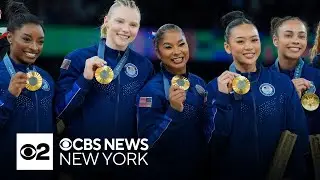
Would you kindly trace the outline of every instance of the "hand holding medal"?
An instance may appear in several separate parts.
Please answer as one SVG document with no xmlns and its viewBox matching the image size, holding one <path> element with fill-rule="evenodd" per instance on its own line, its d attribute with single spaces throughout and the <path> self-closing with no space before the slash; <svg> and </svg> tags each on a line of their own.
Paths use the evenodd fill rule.
<svg viewBox="0 0 320 180">
<path fill-rule="evenodd" d="M 95 71 L 99 68 L 103 67 L 106 63 L 103 59 L 101 59 L 97 56 L 93 56 L 95 57 L 92 57 L 86 60 L 85 66 L 83 74 L 84 78 L 88 80 L 92 80 L 93 79 L 95 75 Z"/>
<path fill-rule="evenodd" d="M 178 86 L 176 85 L 172 85 L 169 90 L 169 98 L 170 106 L 174 109 L 182 113 L 184 106 L 183 104 L 186 99 L 186 91 Z"/>
<path fill-rule="evenodd" d="M 304 93 L 301 98 L 301 101 L 303 108 L 309 111 L 313 111 L 317 109 L 319 106 L 319 97 L 315 94 L 316 90 L 316 88 L 312 81 L 311 83 L 310 81 L 310 86 Z"/>
<path fill-rule="evenodd" d="M 294 78 L 296 79 L 292 79 L 292 81 L 300 98 L 301 98 L 301 103 L 304 109 L 309 110 L 307 111 L 312 111 L 316 110 L 319 106 L 319 97 L 315 94 L 316 90 L 314 83 L 303 78 Z"/>
<path fill-rule="evenodd" d="M 8 90 L 13 96 L 17 97 L 21 94 L 22 90 L 23 89 L 27 86 L 26 85 L 28 78 L 26 74 L 21 72 L 18 72 L 11 78 L 10 83 L 8 89 Z"/>
<path fill-rule="evenodd" d="M 303 78 L 294 78 L 293 80 L 292 78 L 292 83 L 293 83 L 297 92 L 299 96 L 300 99 L 302 97 L 302 93 L 308 89 L 309 89 L 310 85 L 310 81 L 307 80 Z"/>
<path fill-rule="evenodd" d="M 184 105 L 183 104 L 186 99 L 186 92 L 190 86 L 190 83 L 188 79 L 180 75 L 175 75 L 171 80 L 171 86 L 169 90 L 169 100 L 171 107 L 180 112 L 182 112 L 184 107 Z"/>
<path fill-rule="evenodd" d="M 235 93 L 240 94 L 242 95 L 247 93 L 250 89 L 250 81 L 245 77 L 233 72 L 229 71 L 225 71 L 219 76 L 217 80 L 218 82 L 218 90 L 223 93 L 227 94 L 235 92 Z"/>
</svg>

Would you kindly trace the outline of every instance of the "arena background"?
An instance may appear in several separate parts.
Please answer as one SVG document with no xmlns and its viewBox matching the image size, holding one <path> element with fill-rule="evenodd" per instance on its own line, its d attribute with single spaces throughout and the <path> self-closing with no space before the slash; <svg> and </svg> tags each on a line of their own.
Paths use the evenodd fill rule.
<svg viewBox="0 0 320 180">
<path fill-rule="evenodd" d="M 132 48 L 150 58 L 158 70 L 159 61 L 154 55 L 150 33 L 165 23 L 173 23 L 178 25 L 185 31 L 190 49 L 191 57 L 189 61 L 189 65 L 190 71 L 204 78 L 207 82 L 224 71 L 232 61 L 230 57 L 225 52 L 223 46 L 223 35 L 224 31 L 220 24 L 220 17 L 226 13 L 233 10 L 240 10 L 246 13 L 258 27 L 262 44 L 262 53 L 259 60 L 268 65 L 272 63 L 276 57 L 276 52 L 269 34 L 271 18 L 275 16 L 297 16 L 306 21 L 309 25 L 309 49 L 312 45 L 314 40 L 314 32 L 317 24 L 320 19 L 320 0 L 188 0 L 136 0 L 142 15 L 141 28 L 138 36 L 132 45 Z M 62 60 L 67 53 L 77 48 L 85 47 L 98 41 L 99 35 L 99 27 L 102 23 L 103 17 L 114 0 L 57 0 L 53 1 L 45 0 L 25 0 L 23 1 L 33 14 L 38 15 L 44 20 L 46 33 L 44 50 L 41 56 L 37 61 L 37 64 L 49 72 L 55 78 L 57 78 Z M 3 15 L 0 21 L 0 27 L 5 26 L 7 18 Z M 4 10 L 5 6 L 6 0 L 1 0 L 0 5 L 0 9 Z M 305 53 L 306 58 L 309 54 L 308 48 Z"/>
</svg>

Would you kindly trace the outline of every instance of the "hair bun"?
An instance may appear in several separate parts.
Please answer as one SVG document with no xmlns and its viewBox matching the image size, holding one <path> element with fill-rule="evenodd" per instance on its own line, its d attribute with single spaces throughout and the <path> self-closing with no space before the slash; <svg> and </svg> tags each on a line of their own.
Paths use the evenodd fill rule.
<svg viewBox="0 0 320 180">
<path fill-rule="evenodd" d="M 271 27 L 270 26 L 271 31 L 271 35 L 273 35 L 275 31 L 276 27 L 276 25 L 283 19 L 279 17 L 273 17 L 270 23 Z"/>
<path fill-rule="evenodd" d="M 6 8 L 5 13 L 7 15 L 7 19 L 11 18 L 12 17 L 17 15 L 18 14 L 25 14 L 29 13 L 29 12 L 28 8 L 23 4 L 25 3 L 20 2 L 16 2 L 12 0 L 9 0 Z"/>
<path fill-rule="evenodd" d="M 237 19 L 242 18 L 246 18 L 243 12 L 239 11 L 234 11 L 230 12 L 225 15 L 221 18 L 221 22 L 224 29 L 225 28 L 229 25 L 228 24 Z"/>
</svg>

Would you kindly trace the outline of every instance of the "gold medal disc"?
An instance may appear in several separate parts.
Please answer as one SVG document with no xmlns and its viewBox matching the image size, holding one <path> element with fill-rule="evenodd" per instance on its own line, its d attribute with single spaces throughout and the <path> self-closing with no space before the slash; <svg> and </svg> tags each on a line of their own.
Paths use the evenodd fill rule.
<svg viewBox="0 0 320 180">
<path fill-rule="evenodd" d="M 108 84 L 113 80 L 114 74 L 112 69 L 108 66 L 104 66 L 99 68 L 95 71 L 95 77 L 98 82 L 102 84 Z"/>
<path fill-rule="evenodd" d="M 182 76 L 178 75 L 177 75 L 173 77 L 171 81 L 171 84 L 174 85 L 178 86 L 184 90 L 186 91 L 190 87 L 190 83 L 188 79 Z"/>
<path fill-rule="evenodd" d="M 26 87 L 29 91 L 36 91 L 41 88 L 43 79 L 42 79 L 41 75 L 37 72 L 33 71 L 31 71 L 27 73 L 27 79 L 28 77 Z"/>
<path fill-rule="evenodd" d="M 309 111 L 313 111 L 317 109 L 319 106 L 319 98 L 316 94 L 312 93 L 306 93 L 302 96 L 301 101 L 303 108 Z"/>
<path fill-rule="evenodd" d="M 250 89 L 250 82 L 246 77 L 242 76 L 238 76 L 234 78 L 232 82 L 232 87 L 234 92 L 241 95 L 248 93 L 248 92 Z"/>
</svg>

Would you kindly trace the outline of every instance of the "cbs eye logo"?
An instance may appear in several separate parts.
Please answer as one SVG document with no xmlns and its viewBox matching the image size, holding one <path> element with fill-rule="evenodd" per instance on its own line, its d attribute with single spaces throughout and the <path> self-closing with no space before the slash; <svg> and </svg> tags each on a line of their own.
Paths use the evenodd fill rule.
<svg viewBox="0 0 320 180">
<path fill-rule="evenodd" d="M 61 150 L 65 151 L 69 151 L 72 147 L 72 141 L 71 140 L 67 138 L 64 138 L 60 141 L 59 145 Z"/>
<path fill-rule="evenodd" d="M 49 145 L 45 143 L 41 143 L 36 146 L 38 147 L 36 147 L 31 144 L 26 144 L 21 147 L 20 152 L 21 157 L 26 160 L 31 160 L 35 158 L 37 160 L 49 160 L 50 158 L 47 154 L 49 153 L 50 149 Z"/>
</svg>

